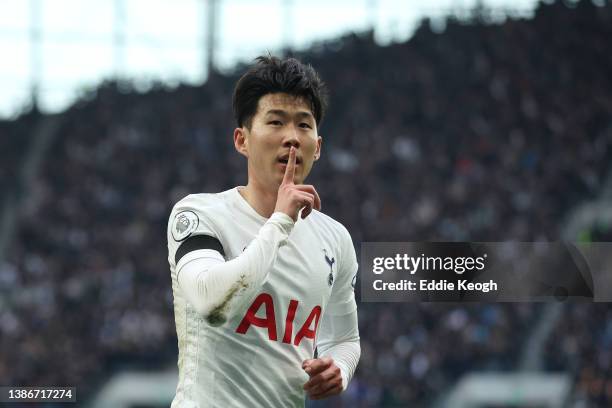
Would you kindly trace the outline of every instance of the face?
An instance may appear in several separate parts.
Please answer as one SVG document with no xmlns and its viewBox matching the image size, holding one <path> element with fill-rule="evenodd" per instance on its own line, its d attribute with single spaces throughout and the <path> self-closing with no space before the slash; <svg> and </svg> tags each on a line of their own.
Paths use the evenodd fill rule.
<svg viewBox="0 0 612 408">
<path fill-rule="evenodd" d="M 255 183 L 263 188 L 276 191 L 282 182 L 291 145 L 296 148 L 296 164 L 294 180 L 295 184 L 302 184 L 309 173 L 314 162 L 319 159 L 322 139 L 317 133 L 316 122 L 307 102 L 302 98 L 282 93 L 266 94 L 260 98 L 256 113 L 253 118 L 250 130 L 245 127 L 235 129 L 234 134 L 235 147 L 242 154 L 248 158 L 248 165 L 249 183 Z"/>
</svg>

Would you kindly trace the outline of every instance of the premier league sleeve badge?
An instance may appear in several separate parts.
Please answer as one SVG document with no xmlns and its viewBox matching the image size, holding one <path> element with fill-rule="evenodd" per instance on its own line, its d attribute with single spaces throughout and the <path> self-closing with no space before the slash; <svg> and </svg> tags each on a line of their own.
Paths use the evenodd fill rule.
<svg viewBox="0 0 612 408">
<path fill-rule="evenodd" d="M 174 219 L 171 230 L 172 235 L 175 241 L 179 242 L 184 240 L 192 234 L 197 228 L 199 224 L 199 220 L 196 214 L 192 211 L 184 211 L 177 213 Z"/>
</svg>

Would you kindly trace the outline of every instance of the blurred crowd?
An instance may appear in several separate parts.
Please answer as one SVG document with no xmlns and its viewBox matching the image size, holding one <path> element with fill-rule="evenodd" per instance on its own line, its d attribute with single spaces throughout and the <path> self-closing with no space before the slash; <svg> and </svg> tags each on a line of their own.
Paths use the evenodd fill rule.
<svg viewBox="0 0 612 408">
<path fill-rule="evenodd" d="M 357 247 L 361 241 L 446 241 L 559 240 L 565 216 L 573 206 L 597 196 L 612 161 L 612 5 L 599 6 L 583 1 L 576 3 L 553 2 L 539 6 L 533 19 L 512 19 L 493 25 L 477 14 L 469 21 L 447 20 L 444 32 L 434 31 L 426 20 L 408 42 L 379 46 L 370 32 L 323 43 L 297 56 L 315 66 L 331 89 L 331 107 L 319 131 L 323 138 L 323 153 L 310 179 L 321 195 L 324 211 L 347 226 Z M 175 364 L 177 351 L 166 243 L 167 218 L 174 203 L 188 193 L 221 191 L 246 182 L 246 161 L 233 150 L 231 92 L 241 68 L 234 74 L 212 74 L 203 86 L 169 89 L 157 84 L 147 93 L 136 92 L 129 83 L 105 83 L 62 114 L 59 132 L 33 183 L 22 192 L 18 230 L 0 266 L 0 377 L 2 385 L 56 384 L 77 386 L 87 395 L 111 373 L 126 367 L 165 367 Z M 467 370 L 511 370 L 516 368 L 526 339 L 538 318 L 541 304 L 393 304 L 361 303 L 359 314 L 363 357 L 350 389 L 343 396 L 318 406 L 389 407 L 421 406 L 430 403 Z M 546 368 L 573 372 L 577 400 L 591 407 L 612 405 L 612 383 L 609 372 L 612 341 L 612 317 L 606 305 L 565 305 L 568 315 L 556 329 L 546 356 Z M 0 185 L 5 192 L 15 188 L 11 171 L 17 168 L 37 119 L 25 116 L 11 123 L 0 123 Z"/>
<path fill-rule="evenodd" d="M 16 195 L 20 184 L 21 170 L 21 165 L 25 155 L 29 146 L 30 139 L 29 135 L 33 132 L 35 125 L 40 117 L 34 110 L 20 116 L 18 120 L 10 121 L 0 121 L 0 164 L 0 191 L 2 192 L 0 204 L 7 197 Z"/>
</svg>

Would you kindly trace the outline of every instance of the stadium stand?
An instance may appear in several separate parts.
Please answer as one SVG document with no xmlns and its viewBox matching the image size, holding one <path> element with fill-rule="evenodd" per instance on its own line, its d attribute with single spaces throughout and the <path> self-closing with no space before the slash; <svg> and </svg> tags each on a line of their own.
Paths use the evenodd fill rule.
<svg viewBox="0 0 612 408">
<path fill-rule="evenodd" d="M 409 42 L 378 46 L 369 32 L 320 44 L 297 56 L 315 65 L 331 88 L 331 109 L 321 128 L 325 147 L 311 179 L 323 199 L 323 210 L 346 225 L 356 241 L 559 240 L 562 221 L 572 207 L 597 195 L 612 161 L 612 53 L 612 5 L 596 6 L 586 1 L 568 4 L 559 1 L 540 5 L 533 20 L 511 19 L 492 25 L 475 16 L 472 21 L 448 20 L 444 32 L 436 32 L 425 21 Z M 216 192 L 246 182 L 245 165 L 232 146 L 231 90 L 237 75 L 213 74 L 203 86 L 168 89 L 161 85 L 141 95 L 125 83 L 105 83 L 62 114 L 55 140 L 34 180 L 20 192 L 19 228 L 0 265 L 0 372 L 4 385 L 43 384 L 75 385 L 86 398 L 112 373 L 128 367 L 160 368 L 176 364 L 176 343 L 165 238 L 167 218 L 174 202 L 191 192 Z M 515 371 L 524 342 L 542 308 L 537 304 L 360 304 L 362 359 L 352 385 L 344 395 L 316 406 L 367 407 L 427 406 L 462 374 L 472 370 Z M 575 406 L 604 407 L 612 405 L 611 355 L 612 315 L 607 305 L 566 305 L 566 314 L 549 339 L 545 369 L 573 373 Z M 34 124 L 25 115 L 16 121 L 0 123 L 0 147 L 2 192 L 13 188 L 10 171 L 19 166 Z M 611 237 L 607 234 L 593 236 L 605 241 Z"/>
</svg>

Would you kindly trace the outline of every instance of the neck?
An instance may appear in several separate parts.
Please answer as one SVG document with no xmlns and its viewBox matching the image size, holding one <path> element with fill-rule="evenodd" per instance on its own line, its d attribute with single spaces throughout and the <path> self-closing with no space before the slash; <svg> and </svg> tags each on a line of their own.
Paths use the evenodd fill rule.
<svg viewBox="0 0 612 408">
<path fill-rule="evenodd" d="M 264 188 L 252 180 L 249 181 L 246 187 L 238 190 L 241 195 L 254 210 L 263 217 L 268 218 L 273 214 L 276 204 L 278 190 L 273 190 L 273 191 Z"/>
</svg>

